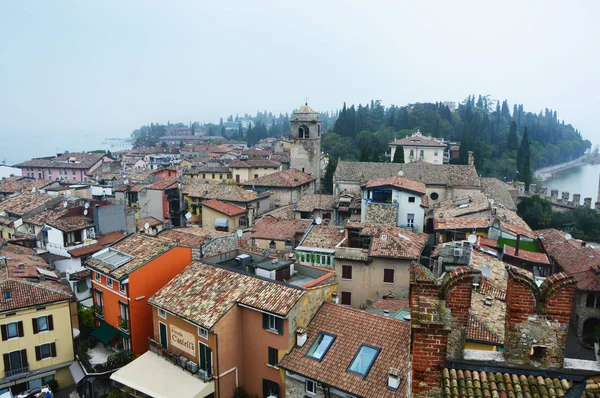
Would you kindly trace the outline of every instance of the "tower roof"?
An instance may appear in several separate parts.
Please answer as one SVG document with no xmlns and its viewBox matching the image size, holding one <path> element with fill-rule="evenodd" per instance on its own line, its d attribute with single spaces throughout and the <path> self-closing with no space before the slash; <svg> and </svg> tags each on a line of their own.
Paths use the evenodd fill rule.
<svg viewBox="0 0 600 398">
<path fill-rule="evenodd" d="M 311 108 L 306 104 L 303 106 L 298 110 L 294 112 L 294 117 L 296 120 L 313 121 L 317 121 L 318 119 L 318 112 Z"/>
</svg>

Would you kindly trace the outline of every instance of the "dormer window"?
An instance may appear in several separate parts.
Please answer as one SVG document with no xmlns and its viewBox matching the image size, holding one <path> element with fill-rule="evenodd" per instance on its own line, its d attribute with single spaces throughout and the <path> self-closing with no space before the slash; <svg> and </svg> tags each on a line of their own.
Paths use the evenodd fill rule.
<svg viewBox="0 0 600 398">
<path fill-rule="evenodd" d="M 4 291 L 4 298 L 7 300 L 12 299 L 13 295 L 12 294 L 12 290 L 8 289 Z"/>
</svg>

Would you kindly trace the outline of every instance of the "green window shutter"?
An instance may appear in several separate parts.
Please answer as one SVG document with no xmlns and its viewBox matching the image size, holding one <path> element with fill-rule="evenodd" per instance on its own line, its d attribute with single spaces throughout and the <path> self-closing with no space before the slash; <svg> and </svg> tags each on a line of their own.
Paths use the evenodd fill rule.
<svg viewBox="0 0 600 398">
<path fill-rule="evenodd" d="M 276 317 L 276 325 L 278 333 L 278 334 L 282 335 L 283 333 L 283 319 Z"/>
</svg>

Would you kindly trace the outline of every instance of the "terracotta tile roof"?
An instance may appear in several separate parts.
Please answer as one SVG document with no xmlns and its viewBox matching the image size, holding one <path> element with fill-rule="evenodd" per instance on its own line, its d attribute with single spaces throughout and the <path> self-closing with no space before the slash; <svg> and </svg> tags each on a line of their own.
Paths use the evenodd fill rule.
<svg viewBox="0 0 600 398">
<path fill-rule="evenodd" d="M 333 210 L 336 200 L 336 196 L 332 195 L 320 194 L 309 194 L 304 196 L 296 203 L 295 211 L 302 212 L 311 212 L 316 209 L 323 210 Z"/>
<path fill-rule="evenodd" d="M 165 178 L 167 179 L 160 180 L 148 186 L 147 185 L 147 189 L 154 190 L 164 190 L 174 188 L 178 188 L 178 183 L 176 179 L 174 178 Z"/>
<path fill-rule="evenodd" d="M 258 220 L 252 230 L 253 232 L 251 237 L 255 239 L 267 239 L 280 240 L 293 239 L 296 234 L 304 234 L 310 225 L 311 221 L 301 220 L 295 220 L 291 221 L 285 220 L 281 220 L 271 217 L 263 217 Z"/>
<path fill-rule="evenodd" d="M 498 244 L 496 240 L 491 239 L 483 237 L 479 237 L 478 240 L 478 244 L 492 248 L 496 248 Z"/>
<path fill-rule="evenodd" d="M 460 217 L 464 217 L 468 215 L 471 217 L 488 218 L 491 213 L 491 206 L 485 194 L 481 193 L 476 193 L 465 197 L 456 199 L 440 201 L 434 205 L 434 210 L 436 218 L 442 218 L 447 219 Z"/>
<path fill-rule="evenodd" d="M 452 230 L 463 229 L 467 230 L 474 229 L 487 229 L 490 223 L 488 218 L 479 218 L 464 217 L 460 218 L 438 218 L 434 219 L 434 230 Z"/>
<path fill-rule="evenodd" d="M 572 276 L 576 279 L 578 289 L 584 291 L 600 291 L 600 276 L 597 271 L 600 270 L 600 253 L 589 246 L 582 246 L 582 241 L 574 239 L 566 240 L 565 237 L 566 233 L 553 229 L 535 230 L 540 243 L 548 255 L 561 267 L 563 271 Z"/>
<path fill-rule="evenodd" d="M 479 321 L 475 315 L 469 314 L 467 329 L 467 333 L 466 340 L 469 341 L 490 344 L 500 344 L 498 336 L 488 328 L 486 324 Z"/>
<path fill-rule="evenodd" d="M 491 302 L 491 306 L 485 304 L 487 296 L 480 291 L 473 290 L 471 298 L 471 303 L 470 314 L 476 318 L 480 323 L 484 324 L 488 331 L 496 337 L 499 345 L 504 343 L 505 333 L 506 303 L 503 301 L 494 298 Z"/>
<path fill-rule="evenodd" d="M 85 229 L 89 228 L 94 227 L 94 222 L 89 218 L 85 216 L 74 216 L 70 217 L 66 217 L 49 221 L 47 223 L 48 225 L 58 229 L 64 232 L 68 232 Z"/>
<path fill-rule="evenodd" d="M 406 178 L 398 176 L 394 176 L 381 179 L 375 179 L 370 181 L 364 185 L 364 188 L 369 188 L 387 186 L 391 186 L 396 187 L 402 190 L 407 190 L 413 192 L 422 194 L 426 194 L 426 187 L 423 183 Z"/>
<path fill-rule="evenodd" d="M 14 197 L 11 197 L 1 202 L 0 203 L 0 213 L 4 211 L 11 215 L 22 216 L 29 212 L 47 204 L 56 199 L 55 197 L 42 193 L 22 193 Z"/>
<path fill-rule="evenodd" d="M 490 198 L 494 199 L 494 206 L 500 204 L 506 207 L 507 209 L 515 211 L 517 210 L 513 199 L 509 191 L 514 188 L 500 180 L 495 178 L 481 178 L 482 187 L 485 194 L 490 196 Z"/>
<path fill-rule="evenodd" d="M 500 220 L 500 225 L 502 229 L 531 238 L 535 238 L 535 235 L 531 229 L 525 221 L 514 212 L 506 209 L 497 208 L 497 214 L 496 219 Z"/>
<path fill-rule="evenodd" d="M 242 152 L 243 155 L 254 156 L 268 156 L 274 152 L 270 150 L 263 150 L 247 149 Z"/>
<path fill-rule="evenodd" d="M 218 237 L 231 235 L 230 234 L 223 232 L 196 227 L 189 227 L 187 228 L 176 228 L 160 231 L 157 237 L 176 244 L 192 247 L 200 247 L 208 240 Z"/>
<path fill-rule="evenodd" d="M 234 306 L 239 303 L 264 311 L 281 316 L 286 316 L 302 296 L 304 292 L 300 289 L 242 274 L 215 266 L 199 262 L 193 262 L 148 300 L 149 304 L 162 308 L 206 328 L 210 329 Z"/>
<path fill-rule="evenodd" d="M 277 161 L 266 159 L 248 159 L 246 160 L 233 160 L 229 165 L 230 168 L 278 168 L 281 166 L 281 163 Z"/>
<path fill-rule="evenodd" d="M 246 209 L 229 203 L 214 199 L 209 200 L 205 201 L 200 205 L 205 206 L 225 215 L 230 216 L 234 216 L 247 213 Z"/>
<path fill-rule="evenodd" d="M 388 145 L 399 146 L 399 145 L 406 146 L 433 147 L 444 148 L 447 146 L 439 141 L 437 141 L 430 137 L 422 136 L 410 136 L 404 138 L 393 141 Z"/>
<path fill-rule="evenodd" d="M 124 237 L 127 235 L 123 233 L 118 231 L 114 231 L 116 232 L 111 232 L 106 234 L 97 236 L 96 240 L 97 240 L 98 244 L 105 246 L 110 244 Z"/>
<path fill-rule="evenodd" d="M 28 223 L 36 225 L 41 226 L 49 222 L 60 218 L 68 214 L 72 206 L 63 207 L 65 202 L 69 203 L 69 201 L 61 201 L 56 204 L 52 207 L 25 220 Z"/>
<path fill-rule="evenodd" d="M 162 240 L 147 235 L 131 234 L 111 246 L 111 248 L 133 257 L 132 259 L 116 268 L 112 268 L 93 256 L 86 260 L 85 265 L 93 269 L 96 269 L 117 279 L 125 278 L 130 273 L 171 249 L 174 245 Z"/>
<path fill-rule="evenodd" d="M 361 235 L 369 236 L 373 237 L 369 254 L 372 257 L 380 257 L 406 259 L 415 259 L 419 258 L 428 239 L 428 235 L 423 233 L 415 233 L 409 230 L 397 227 L 385 225 L 348 222 L 346 228 L 359 228 L 361 231 Z"/>
<path fill-rule="evenodd" d="M 449 397 L 465 398 L 473 396 L 480 397 L 518 397 L 522 396 L 529 397 L 562 397 L 572 387 L 572 383 L 564 379 L 560 380 L 556 378 L 552 379 L 548 377 L 536 376 L 529 376 L 505 373 L 505 374 L 480 371 L 458 370 L 445 368 L 442 372 L 442 383 L 443 395 Z"/>
<path fill-rule="evenodd" d="M 266 217 L 271 217 L 276 218 L 282 220 L 294 220 L 295 216 L 294 212 L 293 205 L 286 205 L 288 206 L 283 206 L 275 209 L 263 214 L 263 218 Z"/>
<path fill-rule="evenodd" d="M 244 182 L 243 185 L 247 187 L 257 186 L 266 187 L 283 187 L 292 188 L 308 184 L 311 182 L 316 180 L 316 177 L 310 175 L 302 172 L 296 169 L 291 168 L 286 170 L 276 172 Z"/>
<path fill-rule="evenodd" d="M 19 179 L 6 179 L 0 180 L 0 193 L 9 194 L 20 192 L 31 192 L 34 187 L 37 189 L 41 188 L 54 182 L 51 181 L 43 180 L 39 179 L 35 180 L 19 177 Z"/>
<path fill-rule="evenodd" d="M 91 245 L 90 245 L 71 250 L 69 250 L 69 254 L 70 253 L 72 257 L 81 257 L 85 255 L 91 254 L 103 249 L 103 246 L 98 244 L 93 244 Z"/>
<path fill-rule="evenodd" d="M 235 185 L 217 184 L 199 184 L 191 182 L 182 188 L 182 193 L 189 197 L 207 199 L 217 199 L 222 201 L 235 202 L 241 202 L 245 203 L 254 201 L 261 197 L 254 192 Z"/>
<path fill-rule="evenodd" d="M 518 258 L 530 262 L 542 264 L 550 264 L 548 257 L 545 253 L 540 253 L 528 251 L 521 249 L 520 248 Z M 505 255 L 508 255 L 515 258 L 516 249 L 510 246 L 505 245 L 504 250 Z"/>
<path fill-rule="evenodd" d="M 106 156 L 104 153 L 97 153 L 67 152 L 58 157 L 48 158 L 37 158 L 18 164 L 13 167 L 20 167 L 18 168 L 29 167 L 41 167 L 64 168 L 88 169 L 90 168 L 100 161 Z"/>
<path fill-rule="evenodd" d="M 382 310 L 397 311 L 403 309 L 409 309 L 409 299 L 380 299 L 375 301 L 367 308 L 374 310 Z"/>
<path fill-rule="evenodd" d="M 325 302 L 306 328 L 308 338 L 303 347 L 295 347 L 281 361 L 279 366 L 284 369 L 299 374 L 316 381 L 339 389 L 353 395 L 364 397 L 405 397 L 408 389 L 410 334 L 410 324 L 391 318 L 372 314 L 347 307 Z M 381 350 L 365 378 L 346 371 L 363 343 Z M 336 336 L 321 361 L 314 360 L 306 354 L 321 331 Z M 390 368 L 399 369 L 401 381 L 400 387 L 395 391 L 388 389 L 388 375 Z"/>
<path fill-rule="evenodd" d="M 227 174 L 230 174 L 230 170 L 227 166 L 209 165 L 203 165 L 201 166 L 193 167 L 189 170 L 188 170 L 187 174 L 212 173 Z"/>
<path fill-rule="evenodd" d="M 139 192 L 143 191 L 146 187 L 146 185 L 141 183 L 131 183 L 124 185 L 116 189 L 115 188 L 115 192 Z"/>
<path fill-rule="evenodd" d="M 136 221 L 138 231 L 144 231 L 145 229 L 145 224 L 148 223 L 150 228 L 155 227 L 160 225 L 164 225 L 164 222 L 155 218 L 156 217 L 148 216 L 150 217 L 145 217 L 137 220 L 137 223 Z"/>
<path fill-rule="evenodd" d="M 345 232 L 344 227 L 323 225 L 314 225 L 302 242 L 301 246 L 320 248 L 335 249 L 335 246 L 339 244 L 345 237 Z"/>
<path fill-rule="evenodd" d="M 468 165 L 433 164 L 418 162 L 404 164 L 392 163 L 379 163 L 339 161 L 334 176 L 335 181 L 355 182 L 360 185 L 374 179 L 397 176 L 400 171 L 404 171 L 404 176 L 412 180 L 421 182 L 429 186 L 433 185 L 446 186 L 451 184 L 455 187 L 480 187 L 481 183 L 480 179 L 474 166 Z"/>
</svg>

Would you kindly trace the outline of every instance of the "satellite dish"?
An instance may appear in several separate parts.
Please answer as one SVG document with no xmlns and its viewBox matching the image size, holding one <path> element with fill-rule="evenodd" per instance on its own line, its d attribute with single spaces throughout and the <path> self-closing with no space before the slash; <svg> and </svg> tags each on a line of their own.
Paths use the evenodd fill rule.
<svg viewBox="0 0 600 398">
<path fill-rule="evenodd" d="M 188 220 L 192 218 L 192 216 L 190 212 L 188 212 L 185 214 L 185 218 Z"/>
<path fill-rule="evenodd" d="M 144 225 L 144 229 L 147 231 L 148 230 L 150 226 L 148 222 L 147 221 Z"/>
<path fill-rule="evenodd" d="M 63 202 L 63 206 L 65 209 L 68 205 L 68 204 L 65 200 L 65 202 Z"/>
<path fill-rule="evenodd" d="M 243 234 L 243 231 L 240 229 L 239 228 L 236 232 L 238 238 L 242 238 Z"/>
<path fill-rule="evenodd" d="M 84 216 L 87 216 L 88 212 L 88 211 L 86 208 L 83 213 Z"/>
<path fill-rule="evenodd" d="M 565 236 L 565 240 L 568 241 L 572 239 L 572 238 L 571 234 L 567 233 Z"/>
<path fill-rule="evenodd" d="M 319 217 L 318 216 L 315 220 L 315 222 L 318 226 L 319 225 L 322 223 L 322 219 Z"/>
<path fill-rule="evenodd" d="M 487 278 L 488 277 L 491 275 L 491 268 L 487 265 L 482 269 L 481 273 L 483 276 Z"/>
<path fill-rule="evenodd" d="M 473 234 L 469 235 L 467 240 L 468 240 L 469 243 L 474 244 L 475 244 L 477 240 L 477 236 Z"/>
<path fill-rule="evenodd" d="M 398 172 L 398 176 L 403 177 L 404 176 L 404 172 L 401 170 Z"/>
<path fill-rule="evenodd" d="M 84 208 L 87 209 L 88 209 L 90 205 L 89 204 L 87 201 L 84 205 Z"/>
<path fill-rule="evenodd" d="M 492 197 L 492 199 L 489 199 L 489 202 L 492 206 L 495 202 L 495 201 Z"/>
</svg>

